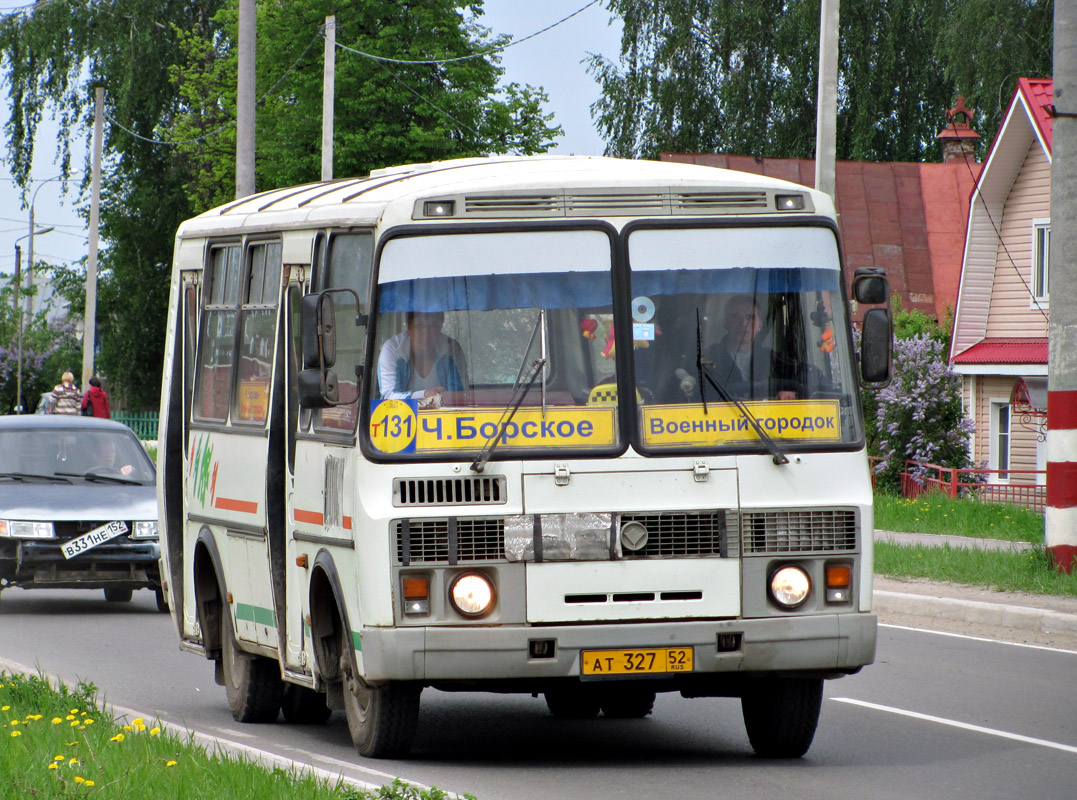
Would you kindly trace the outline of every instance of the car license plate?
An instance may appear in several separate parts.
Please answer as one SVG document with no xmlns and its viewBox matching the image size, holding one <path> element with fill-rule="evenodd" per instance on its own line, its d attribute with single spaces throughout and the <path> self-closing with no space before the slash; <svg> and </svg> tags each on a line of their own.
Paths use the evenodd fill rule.
<svg viewBox="0 0 1077 800">
<path fill-rule="evenodd" d="M 667 648 L 583 651 L 581 656 L 582 660 L 582 674 L 591 676 L 606 675 L 641 674 L 688 672 L 693 671 L 693 648 L 689 647 Z"/>
<path fill-rule="evenodd" d="M 123 534 L 129 530 L 128 525 L 122 521 L 112 521 L 62 545 L 62 550 L 65 558 L 69 559 L 87 551 L 100 544 Z"/>
</svg>

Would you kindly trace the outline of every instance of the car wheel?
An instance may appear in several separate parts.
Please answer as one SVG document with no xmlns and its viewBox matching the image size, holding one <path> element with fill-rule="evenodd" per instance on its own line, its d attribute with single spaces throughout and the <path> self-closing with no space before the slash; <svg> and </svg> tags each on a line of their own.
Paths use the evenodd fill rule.
<svg viewBox="0 0 1077 800">
<path fill-rule="evenodd" d="M 646 690 L 635 687 L 607 687 L 603 692 L 599 702 L 604 715 L 611 718 L 630 719 L 642 718 L 652 713 L 656 695 L 653 690 Z"/>
<path fill-rule="evenodd" d="M 823 690 L 822 679 L 773 678 L 760 681 L 742 697 L 742 713 L 750 742 L 757 755 L 768 758 L 799 758 L 807 752 L 813 740 L 819 718 Z"/>
<path fill-rule="evenodd" d="M 129 602 L 132 598 L 134 590 L 128 589 L 104 588 L 104 596 L 106 601 L 120 603 Z"/>
<path fill-rule="evenodd" d="M 597 716 L 600 710 L 599 700 L 594 691 L 586 688 L 581 685 L 549 690 L 544 693 L 545 700 L 548 708 L 553 716 L 563 719 L 589 719 Z"/>
<path fill-rule="evenodd" d="M 226 612 L 221 614 L 221 650 L 222 672 L 230 709 L 235 720 L 242 722 L 274 722 L 280 710 L 284 687 L 276 661 L 263 657 L 250 655 L 239 651 L 231 628 L 230 615 Z"/>
<path fill-rule="evenodd" d="M 324 724 L 332 713 L 326 702 L 326 695 L 309 688 L 290 683 L 285 685 L 281 706 L 285 720 L 292 724 Z"/>
<path fill-rule="evenodd" d="M 403 757 L 409 751 L 417 728 L 421 685 L 409 682 L 390 682 L 380 686 L 369 685 L 358 676 L 350 634 L 342 629 L 340 647 L 340 674 L 343 680 L 343 698 L 349 730 L 354 746 L 361 755 L 373 758 Z"/>
<path fill-rule="evenodd" d="M 158 587 L 154 590 L 157 609 L 159 612 L 168 613 L 170 610 L 167 596 L 165 595 L 162 587 Z"/>
</svg>

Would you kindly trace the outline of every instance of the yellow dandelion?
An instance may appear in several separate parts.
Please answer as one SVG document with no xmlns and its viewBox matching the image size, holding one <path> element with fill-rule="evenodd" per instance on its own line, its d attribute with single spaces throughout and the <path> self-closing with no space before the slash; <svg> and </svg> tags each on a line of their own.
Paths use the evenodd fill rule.
<svg viewBox="0 0 1077 800">
<path fill-rule="evenodd" d="M 80 725 L 80 724 L 79 720 L 75 719 L 76 720 L 72 720 L 69 724 L 71 727 L 75 727 Z"/>
<path fill-rule="evenodd" d="M 81 776 L 77 776 L 73 779 L 76 784 L 80 784 L 85 783 L 85 779 Z"/>
<path fill-rule="evenodd" d="M 122 726 L 122 730 L 126 731 L 127 732 L 131 732 L 135 729 L 133 727 L 129 725 L 124 725 L 126 726 Z"/>
<path fill-rule="evenodd" d="M 73 709 L 71 709 L 70 712 L 72 714 L 77 714 L 79 713 L 79 709 L 75 708 Z"/>
<path fill-rule="evenodd" d="M 68 714 L 65 718 L 65 719 L 70 721 L 71 720 L 75 719 L 75 715 L 73 714 Z"/>
<path fill-rule="evenodd" d="M 82 711 L 79 713 L 83 716 L 85 716 L 89 713 L 86 711 Z"/>
<path fill-rule="evenodd" d="M 51 720 L 52 724 L 56 725 L 61 724 L 63 720 L 59 717 L 55 717 Z"/>
<path fill-rule="evenodd" d="M 73 742 L 68 742 L 64 744 L 67 746 L 75 746 L 79 743 L 76 741 L 71 741 Z"/>
<path fill-rule="evenodd" d="M 62 754 L 59 754 L 55 756 L 54 757 L 53 761 L 58 762 L 64 761 L 66 760 L 66 756 Z"/>
<path fill-rule="evenodd" d="M 159 735 L 161 731 L 160 727 L 155 727 L 150 730 L 150 735 L 153 736 Z"/>
<path fill-rule="evenodd" d="M 178 762 L 175 760 L 170 760 L 166 763 L 166 767 L 172 767 L 176 766 Z"/>
<path fill-rule="evenodd" d="M 71 757 L 68 762 L 68 766 L 74 766 L 79 764 L 80 763 L 78 759 Z"/>
<path fill-rule="evenodd" d="M 88 718 L 83 721 L 85 725 L 89 725 L 94 724 L 95 719 L 91 718 Z"/>
<path fill-rule="evenodd" d="M 124 741 L 125 737 L 123 733 L 118 733 L 109 740 L 115 742 L 120 742 Z"/>
<path fill-rule="evenodd" d="M 0 706 L 0 711 L 6 711 L 10 710 L 10 705 L 5 705 L 1 707 Z"/>
<path fill-rule="evenodd" d="M 44 715 L 38 714 L 32 714 L 27 716 L 27 718 L 35 721 L 39 721 L 42 717 Z"/>
<path fill-rule="evenodd" d="M 135 726 L 139 726 L 144 724 L 144 719 L 140 717 L 135 719 L 134 719 L 131 724 Z"/>
<path fill-rule="evenodd" d="M 57 770 L 58 768 L 58 764 L 54 763 L 50 763 L 47 768 L 50 770 Z"/>
<path fill-rule="evenodd" d="M 17 737 L 22 735 L 21 731 L 16 730 L 11 732 L 10 736 L 13 737 Z"/>
<path fill-rule="evenodd" d="M 94 781 L 89 779 L 84 782 L 87 787 L 91 787 L 95 785 Z"/>
</svg>

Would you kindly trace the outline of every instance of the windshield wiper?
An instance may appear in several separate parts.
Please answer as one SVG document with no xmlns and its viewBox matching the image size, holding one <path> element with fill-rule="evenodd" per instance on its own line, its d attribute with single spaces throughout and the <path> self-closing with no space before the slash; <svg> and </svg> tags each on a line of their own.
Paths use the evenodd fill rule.
<svg viewBox="0 0 1077 800">
<path fill-rule="evenodd" d="M 789 460 L 776 443 L 765 431 L 742 401 L 730 394 L 712 375 L 708 368 L 715 365 L 702 357 L 702 341 L 700 316 L 697 308 L 697 371 L 700 377 L 700 393 L 704 414 L 707 415 L 707 410 L 703 387 L 704 378 L 712 386 L 724 402 L 733 404 L 751 425 L 771 455 L 773 462 L 777 465 L 789 464 Z"/>
<path fill-rule="evenodd" d="M 514 415 L 534 383 L 540 372 L 543 376 L 542 391 L 542 414 L 545 419 L 545 369 L 547 364 L 546 343 L 545 310 L 540 310 L 536 325 L 532 332 L 513 386 L 513 391 L 497 425 L 497 430 L 485 443 L 477 458 L 472 462 L 470 469 L 478 473 L 482 472 L 493 451 L 503 438 L 505 427 Z M 527 357 L 536 335 L 540 335 L 540 357 L 531 363 L 531 371 L 525 383 L 521 381 L 527 365 Z"/>
<path fill-rule="evenodd" d="M 64 477 L 60 477 L 64 473 L 57 473 L 52 475 L 17 472 L 4 472 L 0 474 L 0 478 L 8 478 L 21 481 L 30 480 L 46 480 L 56 482 L 62 482 L 71 483 Z"/>
<path fill-rule="evenodd" d="M 61 472 L 56 475 L 61 476 L 82 478 L 91 482 L 107 482 L 128 485 L 145 485 L 143 481 L 125 477 L 91 472 L 81 473 L 73 473 Z"/>
</svg>

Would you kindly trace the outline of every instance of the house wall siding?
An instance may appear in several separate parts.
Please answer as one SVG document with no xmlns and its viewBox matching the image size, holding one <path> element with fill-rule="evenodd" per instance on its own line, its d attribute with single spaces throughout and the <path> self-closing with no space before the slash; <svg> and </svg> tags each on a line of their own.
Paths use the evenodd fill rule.
<svg viewBox="0 0 1077 800">
<path fill-rule="evenodd" d="M 1046 337 L 1048 327 L 1046 315 L 1034 306 L 1030 307 L 1030 296 L 1033 219 L 1050 218 L 1051 166 L 1038 142 L 1033 141 L 1007 199 L 1001 222 L 1001 241 L 997 247 L 997 258 L 986 330 L 986 337 Z"/>
<path fill-rule="evenodd" d="M 996 438 L 996 433 L 992 424 L 993 401 L 1008 402 L 1017 380 L 1010 376 L 979 376 L 976 381 L 976 401 L 974 422 L 976 426 L 974 464 L 994 467 L 991 458 L 991 449 Z M 1010 470 L 1035 470 L 1039 420 L 1034 419 L 1026 421 L 1019 415 L 1013 414 L 1011 408 L 1010 441 Z M 1036 483 L 1035 476 L 1011 475 L 1010 483 Z M 996 476 L 991 476 L 991 482 L 997 481 Z"/>
</svg>

